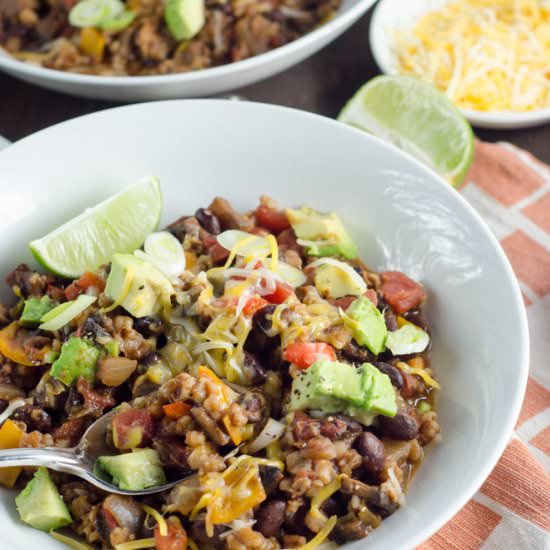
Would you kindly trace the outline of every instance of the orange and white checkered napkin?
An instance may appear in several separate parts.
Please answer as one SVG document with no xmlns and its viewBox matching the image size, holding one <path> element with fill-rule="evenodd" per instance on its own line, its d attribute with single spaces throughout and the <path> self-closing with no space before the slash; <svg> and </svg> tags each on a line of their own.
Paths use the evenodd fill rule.
<svg viewBox="0 0 550 550">
<path fill-rule="evenodd" d="M 472 500 L 448 523 L 437 533 L 420 546 L 417 550 L 550 550 L 550 167 L 543 164 L 527 153 L 507 143 L 491 144 L 477 141 L 473 165 L 461 192 L 487 223 L 499 240 L 511 263 L 518 278 L 527 310 L 531 343 L 531 360 L 530 373 L 525 400 L 512 439 L 495 469 Z"/>
</svg>

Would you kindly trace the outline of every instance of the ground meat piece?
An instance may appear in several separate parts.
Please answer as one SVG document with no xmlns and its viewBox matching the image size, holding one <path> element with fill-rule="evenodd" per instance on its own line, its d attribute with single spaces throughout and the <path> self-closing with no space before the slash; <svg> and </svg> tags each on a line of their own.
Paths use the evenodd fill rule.
<svg viewBox="0 0 550 550">
<path fill-rule="evenodd" d="M 27 298 L 31 296 L 39 297 L 44 294 L 49 283 L 52 283 L 54 279 L 50 276 L 41 274 L 31 270 L 26 264 L 23 263 L 19 265 L 7 275 L 5 280 L 8 285 L 13 289 L 16 294 L 20 293 L 23 297 Z"/>
<path fill-rule="evenodd" d="M 56 446 L 65 447 L 72 447 L 77 445 L 85 431 L 90 424 L 89 420 L 83 417 L 76 418 L 72 418 L 67 420 L 53 431 L 52 435 L 54 437 Z"/>
<path fill-rule="evenodd" d="M 158 31 L 155 24 L 151 20 L 146 20 L 136 32 L 134 41 L 142 57 L 147 60 L 157 61 L 161 61 L 165 59 L 169 52 L 169 44 L 167 38 L 160 33 Z"/>
<path fill-rule="evenodd" d="M 117 316 L 114 321 L 115 334 L 122 354 L 130 359 L 134 359 L 138 360 L 148 355 L 153 351 L 153 347 L 152 343 L 144 338 L 142 334 L 133 328 L 134 322 L 132 318 L 127 316 Z"/>
<path fill-rule="evenodd" d="M 430 411 L 420 416 L 420 435 L 419 439 L 421 444 L 425 445 L 435 439 L 440 432 L 440 426 L 438 422 L 437 415 L 436 411 Z"/>
<path fill-rule="evenodd" d="M 158 437 L 154 439 L 154 447 L 158 452 L 163 466 L 172 469 L 182 472 L 190 470 L 188 462 L 188 456 L 191 452 L 189 448 L 181 442 L 180 438 L 174 437 Z"/>
<path fill-rule="evenodd" d="M 65 38 L 58 38 L 55 42 L 51 51 L 44 62 L 46 67 L 58 70 L 66 70 L 80 63 L 84 63 L 87 61 L 86 57 L 81 55 L 77 46 Z"/>
<path fill-rule="evenodd" d="M 227 537 L 227 550 L 271 550 L 279 547 L 276 542 L 268 540 L 260 533 L 250 528 L 243 528 L 231 534 Z"/>
<path fill-rule="evenodd" d="M 96 543 L 100 538 L 97 526 L 97 516 L 99 497 L 96 491 L 89 485 L 81 481 L 73 481 L 59 485 L 60 491 L 66 504 L 74 520 L 75 520 L 71 527 L 75 530 L 76 533 L 82 536 L 90 543 Z"/>
<path fill-rule="evenodd" d="M 262 53 L 270 49 L 272 45 L 279 42 L 280 30 L 280 24 L 265 17 L 259 14 L 239 19 L 235 25 L 235 44 L 232 51 L 232 56 L 234 61 Z"/>
<path fill-rule="evenodd" d="M 320 422 L 310 417 L 302 411 L 295 411 L 292 426 L 293 434 L 295 441 L 302 442 L 317 436 L 320 435 Z"/>
<path fill-rule="evenodd" d="M 336 457 L 336 451 L 331 440 L 322 436 L 318 436 L 308 440 L 307 445 L 302 451 L 302 455 L 304 458 L 316 460 L 322 459 L 331 460 Z"/>
<path fill-rule="evenodd" d="M 42 407 L 31 405 L 25 405 L 18 408 L 13 413 L 12 418 L 25 423 L 28 431 L 36 430 L 43 433 L 50 432 L 53 424 L 50 416 Z"/>
<path fill-rule="evenodd" d="M 0 327 L 2 327 L 10 323 L 11 321 L 8 308 L 4 305 L 0 303 Z"/>
<path fill-rule="evenodd" d="M 235 211 L 228 201 L 220 197 L 216 197 L 208 208 L 219 220 L 222 230 L 231 229 L 240 229 L 248 232 L 253 226 L 253 220 L 250 218 L 242 215 Z"/>
<path fill-rule="evenodd" d="M 203 407 L 193 407 L 190 412 L 193 418 L 204 430 L 212 441 L 218 445 L 227 445 L 230 441 L 229 436 L 221 430 L 215 421 Z"/>
<path fill-rule="evenodd" d="M 345 416 L 333 415 L 321 419 L 321 434 L 334 441 L 335 440 L 347 438 L 354 439 L 362 430 L 361 425 L 357 422 Z"/>
<path fill-rule="evenodd" d="M 30 337 L 26 339 L 23 345 L 23 349 L 27 356 L 31 361 L 35 361 L 39 362 L 43 361 L 44 355 L 47 350 L 51 349 L 53 341 L 52 339 L 46 336 L 36 335 Z"/>
<path fill-rule="evenodd" d="M 80 377 L 75 387 L 71 389 L 74 398 L 69 395 L 66 406 L 67 413 L 71 416 L 90 416 L 96 419 L 103 414 L 106 409 L 110 409 L 116 405 L 116 400 L 113 395 L 113 388 L 94 388 L 89 381 L 82 377 Z M 79 399 L 75 392 L 81 396 L 82 400 Z"/>
<path fill-rule="evenodd" d="M 406 399 L 417 397 L 425 393 L 425 387 L 423 383 L 415 376 L 408 373 L 402 372 L 403 384 L 401 390 L 401 395 Z"/>
<path fill-rule="evenodd" d="M 246 414 L 248 421 L 253 423 L 261 421 L 266 412 L 267 404 L 266 399 L 263 394 L 256 392 L 247 392 L 244 396 L 242 401 L 240 404 Z"/>
<path fill-rule="evenodd" d="M 361 364 L 365 362 L 370 362 L 373 358 L 373 356 L 365 346 L 360 346 L 353 338 L 341 351 L 341 353 L 345 358 L 354 363 Z"/>
<path fill-rule="evenodd" d="M 38 431 L 34 431 L 23 435 L 19 445 L 21 447 L 30 447 L 34 448 L 45 447 L 49 447 L 53 446 L 54 442 L 53 437 L 49 434 L 44 434 Z"/>
</svg>

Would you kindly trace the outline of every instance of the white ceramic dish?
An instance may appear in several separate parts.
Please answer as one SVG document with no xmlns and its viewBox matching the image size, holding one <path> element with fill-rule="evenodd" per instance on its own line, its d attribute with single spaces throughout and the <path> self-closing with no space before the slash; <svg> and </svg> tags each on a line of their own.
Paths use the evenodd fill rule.
<svg viewBox="0 0 550 550">
<path fill-rule="evenodd" d="M 378 66 L 385 74 L 399 74 L 392 49 L 392 42 L 391 33 L 394 29 L 413 26 L 415 19 L 427 12 L 437 8 L 450 0 L 380 0 L 375 9 L 370 24 L 369 37 L 371 50 Z M 550 107 L 527 112 L 501 112 L 489 113 L 465 109 L 461 109 L 465 117 L 475 126 L 484 128 L 507 129 L 530 127 L 544 124 L 550 122 Z"/>
<path fill-rule="evenodd" d="M 343 0 L 342 5 L 336 16 L 330 21 L 293 42 L 260 55 L 241 61 L 217 67 L 179 74 L 129 77 L 85 75 L 53 70 L 22 62 L 0 52 L 0 70 L 26 81 L 40 86 L 65 93 L 97 99 L 120 101 L 140 101 L 205 96 L 212 95 L 236 89 L 266 78 L 284 70 L 308 57 L 335 39 L 347 29 L 372 6 L 375 0 Z"/>
<path fill-rule="evenodd" d="M 158 174 L 164 190 L 163 224 L 208 203 L 217 193 L 228 198 L 240 209 L 253 208 L 260 194 L 268 193 L 285 205 L 308 204 L 322 210 L 338 210 L 358 245 L 363 258 L 375 269 L 401 269 L 423 282 L 431 295 L 427 312 L 433 329 L 433 364 L 442 385 L 439 408 L 443 442 L 431 448 L 408 493 L 406 506 L 389 518 L 368 539 L 348 545 L 349 550 L 412 549 L 448 521 L 469 499 L 491 471 L 509 439 L 522 401 L 528 370 L 528 333 L 522 298 L 511 269 L 499 245 L 482 221 L 456 191 L 417 161 L 378 139 L 323 117 L 279 107 L 243 102 L 196 100 L 144 104 L 100 112 L 48 128 L 9 147 L 0 153 L 0 233 L 10 237 L 0 240 L 1 276 L 20 261 L 32 262 L 26 243 L 145 174 Z M 0 489 L 0 546 L 3 550 L 62 549 L 47 535 L 23 526 L 16 516 L 12 493 Z"/>
</svg>

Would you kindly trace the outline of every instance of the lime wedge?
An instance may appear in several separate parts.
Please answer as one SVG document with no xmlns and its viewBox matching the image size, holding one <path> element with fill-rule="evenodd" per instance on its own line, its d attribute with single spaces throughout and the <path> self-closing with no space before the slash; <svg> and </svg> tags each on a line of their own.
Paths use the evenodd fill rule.
<svg viewBox="0 0 550 550">
<path fill-rule="evenodd" d="M 43 267 L 60 276 L 71 278 L 79 277 L 84 271 L 93 270 L 111 260 L 114 253 L 130 253 L 141 246 L 147 235 L 155 230 L 159 222 L 162 208 L 162 200 L 159 181 L 153 177 L 147 177 L 92 208 L 87 209 L 81 214 L 40 239 L 32 241 L 29 246 L 36 259 Z"/>
<path fill-rule="evenodd" d="M 427 83 L 413 77 L 384 75 L 376 77 L 364 84 L 346 104 L 338 116 L 338 120 L 345 123 L 370 132 L 407 152 L 437 172 L 455 186 L 459 185 L 465 176 L 473 157 L 474 139 L 472 130 L 468 122 L 446 96 Z"/>
</svg>

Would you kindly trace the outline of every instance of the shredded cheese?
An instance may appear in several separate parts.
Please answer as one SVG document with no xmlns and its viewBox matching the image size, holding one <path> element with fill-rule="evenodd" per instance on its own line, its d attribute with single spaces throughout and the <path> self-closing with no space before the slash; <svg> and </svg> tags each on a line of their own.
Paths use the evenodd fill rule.
<svg viewBox="0 0 550 550">
<path fill-rule="evenodd" d="M 190 550 L 199 550 L 199 548 L 197 544 L 191 539 L 189 537 L 188 541 L 188 545 Z"/>
<path fill-rule="evenodd" d="M 122 289 L 119 296 L 111 305 L 106 307 L 101 310 L 102 313 L 107 313 L 113 310 L 122 304 L 128 295 L 131 287 L 134 276 L 134 272 L 132 267 L 128 267 L 124 280 L 123 284 Z"/>
<path fill-rule="evenodd" d="M 445 93 L 458 107 L 481 111 L 527 111 L 550 106 L 550 4 L 537 0 L 461 0 L 443 4 L 441 9 L 430 12 L 420 17 L 412 28 L 399 28 L 395 34 L 395 55 L 398 70 L 402 73 L 423 78 Z"/>
<path fill-rule="evenodd" d="M 325 501 L 341 488 L 341 481 L 343 476 L 342 474 L 338 476 L 331 482 L 318 491 L 311 500 L 310 513 L 316 518 L 324 522 L 328 519 L 325 514 L 319 509 Z"/>
<path fill-rule="evenodd" d="M 407 373 L 417 375 L 422 378 L 425 383 L 432 387 L 436 389 L 440 389 L 441 387 L 439 383 L 424 369 L 421 368 L 411 367 L 406 363 L 399 361 L 401 362 L 397 362 L 397 367 Z"/>
<path fill-rule="evenodd" d="M 162 515 L 158 511 L 151 507 L 147 505 L 142 505 L 143 510 L 150 516 L 154 518 L 158 525 L 160 535 L 164 537 L 168 535 L 168 529 L 166 521 Z"/>
<path fill-rule="evenodd" d="M 266 239 L 270 248 L 271 258 L 271 270 L 277 273 L 278 267 L 278 246 L 276 238 L 272 234 L 266 235 Z"/>
</svg>

